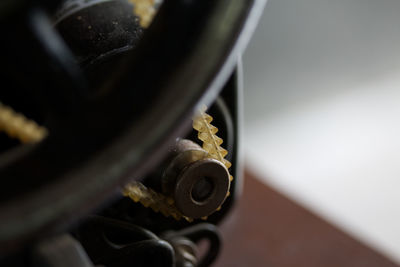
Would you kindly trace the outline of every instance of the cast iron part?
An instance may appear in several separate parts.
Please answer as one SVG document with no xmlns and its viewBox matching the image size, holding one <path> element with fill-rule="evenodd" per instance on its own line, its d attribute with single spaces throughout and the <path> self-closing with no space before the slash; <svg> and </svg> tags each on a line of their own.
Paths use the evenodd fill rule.
<svg viewBox="0 0 400 267">
<path fill-rule="evenodd" d="M 162 181 L 163 192 L 174 197 L 175 204 L 182 214 L 188 217 L 195 219 L 208 216 L 219 208 L 224 201 L 229 191 L 230 184 L 229 179 L 229 173 L 224 164 L 217 160 L 210 158 L 207 152 L 197 144 L 189 140 L 181 139 L 176 142 L 177 143 L 172 151 L 173 157 L 163 176 Z"/>
<path fill-rule="evenodd" d="M 175 267 L 197 267 L 198 265 L 198 260 L 196 256 L 199 253 L 195 243 L 188 239 L 184 237 L 177 237 L 177 238 L 169 240 L 168 240 L 174 249 L 176 257 L 175 263 Z"/>
<path fill-rule="evenodd" d="M 0 245 L 3 254 L 24 246 L 40 237 L 68 227 L 75 221 L 119 194 L 119 187 L 132 179 L 140 179 L 162 160 L 169 146 L 177 136 L 182 136 L 189 127 L 190 118 L 200 101 L 208 105 L 215 99 L 237 62 L 238 58 L 250 36 L 263 7 L 264 0 L 244 1 L 216 0 L 212 1 L 165 1 L 153 23 L 143 36 L 136 49 L 129 51 L 123 61 L 113 68 L 102 87 L 91 89 L 108 93 L 92 101 L 82 101 L 80 92 L 88 88 L 82 80 L 82 70 L 75 64 L 71 52 L 65 45 L 44 11 L 53 9 L 43 5 L 52 1 L 5 0 L 6 4 L 0 6 L 2 32 L 8 41 L 1 44 L 2 51 L 7 51 L 4 56 L 1 78 L 11 83 L 14 90 L 4 90 L 3 95 L 10 91 L 26 96 L 24 102 L 37 101 L 33 106 L 40 107 L 50 133 L 49 137 L 38 145 L 24 147 L 0 158 L 1 194 L 0 213 Z"/>
<path fill-rule="evenodd" d="M 31 267 L 94 267 L 91 261 L 81 245 L 76 239 L 69 234 L 64 234 L 52 237 L 41 241 L 33 248 L 31 258 L 30 256 Z"/>
<path fill-rule="evenodd" d="M 242 87 L 240 65 L 231 76 L 228 82 L 223 88 L 221 93 L 207 111 L 214 119 L 212 123 L 219 129 L 218 134 L 224 141 L 224 146 L 228 151 L 226 159 L 233 163 L 229 173 L 235 177 L 230 186 L 230 195 L 224 202 L 221 209 L 208 217 L 207 222 L 217 225 L 225 219 L 241 194 L 242 166 L 240 156 L 240 140 L 241 136 L 240 131 L 241 127 L 239 115 L 242 111 L 241 98 Z M 170 230 L 178 230 L 188 227 L 194 223 L 202 222 L 202 220 L 197 220 L 189 224 L 186 220 L 177 221 L 145 207 L 139 203 L 133 203 L 131 199 L 127 198 L 122 198 L 101 212 L 103 216 L 110 217 L 129 222 L 141 226 L 158 234 Z M 163 161 L 164 162 L 155 168 L 153 172 L 144 178 L 143 182 L 146 186 L 151 188 L 158 192 L 163 192 L 161 181 L 164 173 L 172 159 L 171 157 Z M 192 130 L 189 134 L 185 136 L 185 139 L 194 140 L 200 144 L 201 142 L 198 138 L 198 131 Z"/>
<path fill-rule="evenodd" d="M 121 221 L 99 216 L 89 216 L 73 233 L 80 242 L 95 265 L 103 265 L 109 267 L 126 267 L 130 266 L 145 267 L 149 266 L 160 267 L 170 267 L 174 266 L 175 258 L 175 254 L 171 245 L 166 241 L 161 239 L 151 232 L 145 229 L 135 225 Z"/>
<path fill-rule="evenodd" d="M 100 264 L 109 267 L 123 267 L 127 266 L 143 267 L 147 266 L 178 267 L 186 267 L 190 266 L 203 267 L 209 266 L 216 258 L 219 251 L 221 242 L 219 233 L 217 228 L 210 224 L 204 223 L 189 227 L 179 231 L 171 231 L 163 233 L 159 237 L 150 231 L 132 224 L 125 222 L 100 216 L 89 216 L 74 232 L 76 239 L 80 241 L 86 252 L 94 264 Z M 209 245 L 203 256 L 199 258 L 197 244 L 201 240 L 207 240 Z"/>
<path fill-rule="evenodd" d="M 73 53 L 79 65 L 83 68 L 85 75 L 92 87 L 97 88 L 102 84 L 113 68 L 130 50 L 134 49 L 139 41 L 143 31 L 139 23 L 139 18 L 133 14 L 134 6 L 126 0 L 89 0 L 66 0 L 55 16 L 55 27 Z M 97 94 L 102 93 L 90 91 L 92 99 Z"/>
<path fill-rule="evenodd" d="M 217 257 L 221 247 L 221 238 L 218 229 L 215 225 L 207 223 L 203 223 L 185 228 L 178 231 L 170 231 L 166 232 L 161 235 L 164 239 L 169 241 L 174 247 L 179 249 L 179 245 L 183 243 L 187 244 L 181 249 L 187 252 L 192 250 L 187 246 L 190 245 L 182 240 L 189 240 L 193 243 L 197 243 L 201 241 L 207 241 L 208 246 L 202 258 L 197 259 L 197 263 L 196 267 L 206 267 L 213 263 Z"/>
</svg>

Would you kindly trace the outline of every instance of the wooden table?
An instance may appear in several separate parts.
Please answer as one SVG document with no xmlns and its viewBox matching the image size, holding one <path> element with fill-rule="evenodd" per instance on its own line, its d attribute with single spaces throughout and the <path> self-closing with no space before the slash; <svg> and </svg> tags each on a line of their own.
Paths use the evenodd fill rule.
<svg viewBox="0 0 400 267">
<path fill-rule="evenodd" d="M 250 172 L 246 172 L 245 177 L 244 192 L 235 209 L 222 225 L 222 230 L 224 238 L 224 245 L 222 253 L 214 266 L 221 267 L 247 267 L 298 266 L 311 267 L 315 266 L 322 267 L 328 267 L 333 266 L 338 267 L 362 267 L 392 267 L 398 265 L 364 244 L 356 240 L 304 208 L 262 183 Z"/>
</svg>

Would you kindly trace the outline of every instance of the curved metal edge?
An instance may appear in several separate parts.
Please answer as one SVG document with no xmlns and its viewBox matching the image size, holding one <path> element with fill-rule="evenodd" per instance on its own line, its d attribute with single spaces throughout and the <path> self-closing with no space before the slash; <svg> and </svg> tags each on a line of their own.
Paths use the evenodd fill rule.
<svg viewBox="0 0 400 267">
<path fill-rule="evenodd" d="M 209 103 L 215 98 L 234 67 L 239 53 L 246 45 L 255 27 L 262 10 L 264 0 L 257 0 L 253 2 L 248 1 L 245 6 L 253 8 L 243 10 L 236 15 L 247 23 L 236 30 L 234 38 L 238 40 L 233 48 L 229 48 L 220 44 L 219 51 L 227 48 L 226 54 L 219 57 L 223 62 L 221 67 L 220 62 L 209 69 L 203 76 L 207 77 L 198 84 L 198 88 L 193 93 L 186 96 L 184 105 L 175 106 L 175 112 L 166 114 L 161 118 L 155 112 L 147 113 L 139 123 L 139 127 L 131 126 L 126 135 L 121 137 L 115 146 L 107 148 L 95 158 L 89 162 L 85 166 L 68 173 L 60 183 L 47 185 L 26 198 L 14 200 L 1 208 L 0 223 L 0 247 L 4 248 L 3 252 L 19 246 L 26 241 L 33 240 L 34 234 L 42 234 L 63 229 L 72 222 L 114 196 L 120 185 L 135 177 L 136 179 L 144 174 L 162 159 L 166 147 L 180 134 L 188 128 L 188 123 L 191 116 L 200 103 Z M 200 38 L 201 42 L 212 46 L 207 35 L 214 25 L 222 26 L 216 11 L 211 17 L 211 21 L 203 32 L 204 36 Z M 176 80 L 163 89 L 167 90 L 177 86 L 181 89 L 188 78 L 183 72 L 183 77 L 172 77 Z M 153 130 L 150 134 L 153 142 L 132 140 L 132 133 L 136 138 L 138 131 L 145 134 L 146 130 Z M 218 4 L 219 12 L 227 7 L 231 2 L 221 0 Z M 156 127 L 149 122 L 156 118 L 162 122 Z M 159 103 L 162 109 L 169 106 L 160 99 Z M 106 163 L 113 163 L 113 168 L 103 169 Z M 193 57 L 191 63 L 193 64 L 197 57 Z M 137 146 L 135 150 L 126 149 Z M 94 173 L 100 174 L 96 177 L 92 177 Z M 114 156 L 121 156 L 117 161 Z M 206 93 L 204 95 L 204 88 L 208 88 Z M 47 198 L 42 197 L 45 192 Z M 246 20 L 249 13 L 251 16 Z"/>
</svg>

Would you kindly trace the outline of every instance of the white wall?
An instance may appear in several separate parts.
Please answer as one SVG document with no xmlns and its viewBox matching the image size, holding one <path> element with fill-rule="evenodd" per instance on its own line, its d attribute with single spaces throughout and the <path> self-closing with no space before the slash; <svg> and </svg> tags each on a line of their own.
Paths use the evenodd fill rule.
<svg viewBox="0 0 400 267">
<path fill-rule="evenodd" d="M 268 183 L 358 238 L 377 248 L 400 263 L 400 50 L 400 0 L 269 0 L 263 17 L 244 55 L 245 89 L 245 146 L 248 166 L 265 176 Z"/>
</svg>

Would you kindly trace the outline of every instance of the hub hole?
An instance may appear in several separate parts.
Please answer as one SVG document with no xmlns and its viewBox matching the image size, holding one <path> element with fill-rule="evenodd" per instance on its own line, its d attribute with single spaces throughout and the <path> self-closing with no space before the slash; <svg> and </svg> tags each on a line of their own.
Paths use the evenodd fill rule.
<svg viewBox="0 0 400 267">
<path fill-rule="evenodd" d="M 214 184 L 211 178 L 207 177 L 201 177 L 194 185 L 191 194 L 194 201 L 199 202 L 203 202 L 205 201 L 211 196 L 214 189 Z"/>
</svg>

